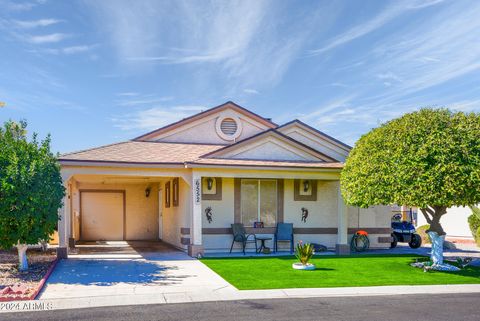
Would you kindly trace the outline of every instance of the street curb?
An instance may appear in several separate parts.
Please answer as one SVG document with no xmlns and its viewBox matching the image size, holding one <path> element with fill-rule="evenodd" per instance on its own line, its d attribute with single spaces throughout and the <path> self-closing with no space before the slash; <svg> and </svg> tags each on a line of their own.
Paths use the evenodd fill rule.
<svg viewBox="0 0 480 321">
<path fill-rule="evenodd" d="M 130 295 L 91 296 L 72 298 L 44 299 L 32 301 L 37 305 L 31 306 L 21 305 L 21 301 L 11 301 L 9 310 L 0 308 L 0 312 L 21 312 L 45 310 L 81 309 L 119 306 L 188 303 L 199 303 L 229 301 L 262 300 L 271 299 L 291 299 L 314 298 L 391 296 L 400 295 L 422 295 L 426 294 L 433 295 L 471 293 L 480 293 L 480 284 L 453 284 L 447 285 L 394 286 L 359 287 L 341 288 L 301 288 L 266 290 L 220 290 L 207 293 L 202 291 L 190 292 L 177 292 L 155 293 Z"/>
</svg>

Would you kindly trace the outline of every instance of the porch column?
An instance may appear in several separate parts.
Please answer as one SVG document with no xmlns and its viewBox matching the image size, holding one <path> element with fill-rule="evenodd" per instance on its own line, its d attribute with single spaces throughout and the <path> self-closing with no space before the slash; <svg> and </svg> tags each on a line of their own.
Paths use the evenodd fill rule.
<svg viewBox="0 0 480 321">
<path fill-rule="evenodd" d="M 341 255 L 350 254 L 350 247 L 348 243 L 348 225 L 347 208 L 344 202 L 341 192 L 340 185 L 339 181 L 338 188 L 338 203 L 337 218 L 338 226 L 337 237 L 336 250 L 336 254 Z"/>
<path fill-rule="evenodd" d="M 57 250 L 57 258 L 64 259 L 68 258 L 68 247 L 67 249 L 69 235 L 70 231 L 70 204 L 68 196 L 69 196 L 69 190 L 68 188 L 69 186 L 68 181 L 70 180 L 62 175 L 63 184 L 65 189 L 65 195 L 62 201 L 62 206 L 58 210 L 58 234 L 59 242 Z"/>
<path fill-rule="evenodd" d="M 201 193 L 202 183 L 200 174 L 193 172 L 192 175 L 192 182 L 191 187 L 192 195 L 191 218 L 190 234 L 191 243 L 188 247 L 188 254 L 193 257 L 203 256 L 204 252 L 204 248 L 202 244 L 202 216 Z"/>
</svg>

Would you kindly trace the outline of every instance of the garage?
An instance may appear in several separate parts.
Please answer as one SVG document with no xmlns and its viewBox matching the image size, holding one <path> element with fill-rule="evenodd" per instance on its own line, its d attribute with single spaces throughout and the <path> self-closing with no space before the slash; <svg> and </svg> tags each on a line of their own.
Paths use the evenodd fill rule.
<svg viewBox="0 0 480 321">
<path fill-rule="evenodd" d="M 80 239 L 86 241 L 96 241 L 101 240 L 112 241 L 125 240 L 125 191 L 119 190 L 80 190 Z"/>
</svg>

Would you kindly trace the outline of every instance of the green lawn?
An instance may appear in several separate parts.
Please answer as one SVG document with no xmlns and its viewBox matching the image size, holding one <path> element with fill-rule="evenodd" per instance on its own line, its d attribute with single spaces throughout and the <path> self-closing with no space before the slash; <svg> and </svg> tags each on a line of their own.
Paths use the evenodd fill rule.
<svg viewBox="0 0 480 321">
<path fill-rule="evenodd" d="M 242 290 L 263 289 L 292 288 L 337 287 L 396 285 L 464 284 L 471 284 L 480 283 L 480 268 L 469 267 L 459 272 L 424 272 L 420 269 L 411 267 L 409 264 L 422 257 L 413 255 L 362 255 L 360 256 L 316 256 L 311 262 L 315 264 L 317 269 L 313 271 L 301 271 L 292 269 L 291 264 L 297 261 L 294 256 L 284 257 L 227 258 L 205 258 L 201 261 L 238 289 Z"/>
</svg>

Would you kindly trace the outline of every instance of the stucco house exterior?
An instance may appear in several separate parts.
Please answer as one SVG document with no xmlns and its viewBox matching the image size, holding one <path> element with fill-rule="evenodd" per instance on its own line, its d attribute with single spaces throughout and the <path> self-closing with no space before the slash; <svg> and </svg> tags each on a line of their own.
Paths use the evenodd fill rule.
<svg viewBox="0 0 480 321">
<path fill-rule="evenodd" d="M 199 253 L 229 251 L 232 240 L 230 223 L 243 223 L 250 233 L 272 235 L 278 222 L 289 222 L 294 224 L 295 241 L 320 243 L 341 253 L 349 253 L 349 238 L 358 228 L 369 232 L 371 247 L 389 248 L 391 211 L 389 207 L 380 206 L 363 209 L 345 206 L 340 191 L 340 172 L 351 147 L 298 120 L 279 125 L 232 102 L 223 104 L 127 141 L 62 155 L 59 159 L 62 176 L 67 191 L 63 206 L 60 210 L 59 231 L 60 256 L 66 257 L 72 242 L 108 240 L 161 240 L 196 257 Z M 254 222 L 263 222 L 264 228 L 253 228 Z"/>
</svg>

